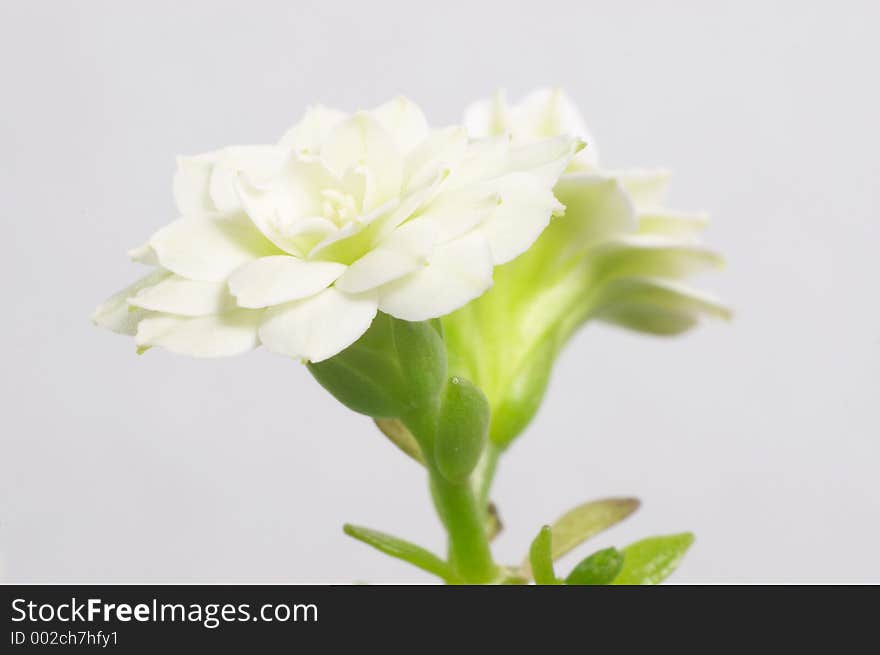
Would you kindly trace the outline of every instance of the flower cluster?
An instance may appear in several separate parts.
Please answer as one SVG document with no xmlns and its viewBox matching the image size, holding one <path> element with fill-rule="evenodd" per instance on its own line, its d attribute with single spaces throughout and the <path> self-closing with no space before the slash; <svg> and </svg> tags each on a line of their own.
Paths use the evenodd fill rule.
<svg viewBox="0 0 880 655">
<path fill-rule="evenodd" d="M 373 419 L 390 440 L 426 468 L 435 507 L 449 537 L 447 560 L 400 538 L 349 524 L 346 533 L 452 583 L 655 584 L 672 572 L 694 539 L 690 532 L 644 539 L 621 550 L 609 547 L 587 556 L 564 578 L 556 576 L 554 561 L 578 544 L 627 517 L 639 504 L 632 498 L 613 498 L 582 504 L 540 530 L 521 566 L 498 566 L 489 545 L 501 525 L 488 494 L 499 457 L 538 412 L 556 357 L 577 328 L 593 319 L 656 335 L 681 334 L 706 316 L 726 318 L 729 312 L 719 301 L 682 283 L 686 276 L 722 265 L 720 257 L 698 241 L 706 216 L 665 207 L 666 172 L 603 170 L 583 119 L 561 90 L 538 90 L 512 106 L 500 94 L 469 107 L 462 126 L 431 129 L 419 108 L 403 97 L 355 114 L 315 106 L 274 145 L 232 147 L 179 160 L 173 191 L 180 216 L 130 253 L 133 259 L 155 270 L 100 305 L 93 318 L 97 324 L 134 337 L 139 350 L 157 346 L 196 357 L 232 356 L 263 345 L 271 351 L 305 361 L 312 376 L 342 404 Z"/>
<path fill-rule="evenodd" d="M 397 98 L 375 109 L 350 114 L 320 106 L 314 107 L 274 145 L 238 146 L 179 160 L 173 191 L 180 216 L 130 253 L 135 261 L 155 267 L 153 272 L 110 298 L 95 311 L 94 322 L 115 331 L 132 335 L 141 350 L 157 345 L 178 353 L 200 357 L 232 356 L 262 345 L 274 352 L 316 363 L 331 357 L 353 343 L 368 329 L 378 311 L 410 322 L 442 317 L 484 293 L 492 285 L 493 269 L 527 251 L 554 215 L 564 209 L 551 190 L 582 144 L 567 134 L 516 145 L 505 135 L 472 140 L 462 126 L 431 130 L 421 110 L 406 98 Z"/>
</svg>

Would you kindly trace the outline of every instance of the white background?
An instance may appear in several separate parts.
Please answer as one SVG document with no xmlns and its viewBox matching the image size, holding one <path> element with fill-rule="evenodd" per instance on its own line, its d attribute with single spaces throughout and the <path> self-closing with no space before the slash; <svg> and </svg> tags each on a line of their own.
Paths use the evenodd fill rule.
<svg viewBox="0 0 880 655">
<path fill-rule="evenodd" d="M 709 324 L 682 338 L 663 341 L 592 324 L 575 338 L 560 361 L 541 414 L 503 462 L 494 495 L 507 525 L 495 548 L 500 561 L 519 561 L 539 526 L 580 501 L 610 495 L 638 495 L 643 509 L 594 543 L 620 545 L 649 534 L 693 529 L 699 539 L 674 579 L 678 582 L 880 581 L 880 500 L 878 406 L 880 347 L 878 176 L 878 9 L 872 2 L 371 2 L 3 2 L 0 14 L 3 322 L 0 482 L 0 549 L 6 581 L 423 581 L 423 574 L 343 537 L 344 520 L 374 526 L 442 551 L 442 533 L 432 512 L 422 472 L 382 439 L 367 420 L 342 409 L 294 362 L 262 352 L 235 359 L 198 361 L 155 350 L 136 358 L 132 342 L 89 325 L 94 305 L 142 273 L 124 253 L 174 216 L 170 185 L 175 155 L 199 153 L 225 144 L 271 142 L 317 100 L 349 109 L 372 106 L 401 91 L 423 106 L 436 125 L 458 121 L 464 104 L 503 85 L 514 99 L 537 85 L 562 85 L 581 106 L 608 166 L 667 166 L 674 170 L 673 206 L 708 210 L 714 219 L 706 240 L 726 255 L 729 267 L 700 283 L 727 298 L 738 313 L 732 325 Z"/>
</svg>

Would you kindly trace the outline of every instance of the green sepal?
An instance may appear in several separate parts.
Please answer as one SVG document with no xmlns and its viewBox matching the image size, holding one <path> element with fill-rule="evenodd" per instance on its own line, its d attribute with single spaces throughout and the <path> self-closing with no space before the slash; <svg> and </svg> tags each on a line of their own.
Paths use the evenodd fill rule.
<svg viewBox="0 0 880 655">
<path fill-rule="evenodd" d="M 612 547 L 595 552 L 578 563 L 565 579 L 565 585 L 606 585 L 611 583 L 619 573 L 624 563 L 624 554 Z"/>
<path fill-rule="evenodd" d="M 694 535 L 689 532 L 672 535 L 652 537 L 633 543 L 624 549 L 624 565 L 612 583 L 616 585 L 655 585 L 660 583 L 672 573 L 677 567 L 694 540 Z"/>
<path fill-rule="evenodd" d="M 534 580 L 537 585 L 557 585 L 562 583 L 556 577 L 553 564 L 552 545 L 553 540 L 551 527 L 545 525 L 541 529 L 531 544 L 529 552 L 529 560 Z"/>
<path fill-rule="evenodd" d="M 376 418 L 398 418 L 416 409 L 434 404 L 446 378 L 447 362 L 443 340 L 435 322 L 406 322 L 379 312 L 365 334 L 353 344 L 333 357 L 321 362 L 308 364 L 309 370 L 319 383 L 343 404 L 354 411 Z"/>
<path fill-rule="evenodd" d="M 436 434 L 434 442 L 434 457 L 436 466 L 443 476 L 453 482 L 463 481 L 475 468 L 486 443 L 489 421 L 489 406 L 481 390 L 464 378 L 451 377 L 446 385 L 441 395 Z"/>
<path fill-rule="evenodd" d="M 391 326 L 396 354 L 396 358 L 405 387 L 405 396 L 416 408 L 429 404 L 443 389 L 447 376 L 447 359 L 445 345 L 441 334 L 437 329 L 438 321 L 411 322 L 392 318 Z"/>
<path fill-rule="evenodd" d="M 367 528 L 349 524 L 345 524 L 343 529 L 346 534 L 392 557 L 405 561 L 442 579 L 447 582 L 455 582 L 455 576 L 448 564 L 440 558 L 426 549 L 394 536 Z"/>
</svg>

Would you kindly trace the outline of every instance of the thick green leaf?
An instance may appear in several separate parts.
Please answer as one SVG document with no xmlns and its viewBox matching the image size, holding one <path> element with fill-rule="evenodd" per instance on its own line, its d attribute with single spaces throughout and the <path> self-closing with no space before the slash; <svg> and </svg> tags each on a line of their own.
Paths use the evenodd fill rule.
<svg viewBox="0 0 880 655">
<path fill-rule="evenodd" d="M 392 557 L 403 560 L 439 577 L 448 582 L 453 580 L 454 576 L 448 564 L 437 556 L 421 547 L 388 534 L 363 527 L 346 524 L 343 529 L 346 534 L 373 547 L 382 552 Z"/>
<path fill-rule="evenodd" d="M 555 574 L 553 565 L 552 548 L 552 532 L 550 526 L 543 526 L 531 544 L 529 552 L 529 560 L 535 583 L 541 585 L 556 585 L 560 583 Z"/>
<path fill-rule="evenodd" d="M 577 564 L 564 581 L 566 585 L 606 585 L 611 583 L 619 573 L 624 563 L 624 554 L 612 547 L 595 552 Z"/>
<path fill-rule="evenodd" d="M 454 376 L 448 382 L 441 396 L 440 408 L 434 445 L 434 459 L 438 469 L 449 480 L 455 482 L 464 480 L 473 470 L 477 464 L 486 442 L 489 420 L 489 407 L 483 393 L 466 379 Z"/>
<path fill-rule="evenodd" d="M 686 552 L 694 540 L 693 534 L 688 532 L 675 535 L 652 537 L 634 543 L 624 549 L 624 565 L 612 583 L 618 585 L 654 585 L 659 583 L 669 576 L 677 567 Z"/>
</svg>

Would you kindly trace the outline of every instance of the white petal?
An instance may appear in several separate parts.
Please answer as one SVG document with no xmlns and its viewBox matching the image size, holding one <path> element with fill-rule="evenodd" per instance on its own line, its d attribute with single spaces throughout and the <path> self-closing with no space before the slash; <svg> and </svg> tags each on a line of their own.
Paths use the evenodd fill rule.
<svg viewBox="0 0 880 655">
<path fill-rule="evenodd" d="M 233 308 L 235 304 L 224 282 L 210 282 L 191 280 L 172 274 L 153 286 L 142 289 L 128 298 L 129 305 L 147 310 L 168 313 L 184 316 L 201 316 L 221 313 Z"/>
<path fill-rule="evenodd" d="M 155 285 L 171 275 L 167 270 L 157 270 L 148 275 L 110 297 L 96 309 L 91 318 L 94 324 L 121 334 L 132 335 L 136 333 L 138 324 L 149 313 L 141 309 L 132 309 L 128 303 L 128 298 L 142 289 Z"/>
<path fill-rule="evenodd" d="M 382 311 L 405 320 L 416 321 L 439 317 L 459 308 L 486 291 L 492 284 L 493 263 L 490 249 L 485 239 L 476 232 L 442 246 L 436 250 L 429 265 L 381 288 L 379 306 Z"/>
<path fill-rule="evenodd" d="M 472 138 L 480 138 L 503 135 L 509 132 L 511 128 L 510 121 L 510 110 L 503 91 L 498 89 L 492 97 L 480 100 L 467 107 L 464 116 L 464 125 Z"/>
<path fill-rule="evenodd" d="M 316 105 L 308 109 L 302 119 L 287 132 L 278 143 L 283 148 L 316 155 L 320 153 L 320 149 L 327 136 L 334 127 L 347 118 L 347 113 L 321 105 Z"/>
<path fill-rule="evenodd" d="M 438 194 L 434 200 L 418 213 L 419 218 L 427 218 L 437 225 L 438 233 L 438 241 L 443 242 L 449 241 L 462 235 L 489 219 L 498 208 L 501 202 L 501 195 L 497 187 L 490 184 L 481 184 Z"/>
<path fill-rule="evenodd" d="M 325 288 L 346 271 L 345 265 L 329 262 L 309 262 L 285 255 L 280 255 L 258 259 L 243 266 L 234 272 L 229 280 L 229 287 L 240 307 L 255 308 L 271 306 L 311 296 Z"/>
<path fill-rule="evenodd" d="M 583 138 L 590 143 L 592 139 L 582 117 L 574 104 L 562 90 L 558 89 L 538 89 L 528 95 L 513 107 L 511 121 L 513 135 L 515 140 L 526 142 L 533 139 L 557 136 L 566 134 Z"/>
<path fill-rule="evenodd" d="M 155 252 L 148 242 L 142 245 L 128 251 L 128 255 L 132 261 L 150 266 L 159 266 L 158 258 Z"/>
<path fill-rule="evenodd" d="M 308 254 L 309 259 L 313 260 L 317 259 L 348 264 L 355 261 L 365 254 L 387 229 L 387 226 L 392 219 L 396 219 L 399 200 L 395 197 L 383 205 L 349 223 L 326 237 L 311 250 Z"/>
<path fill-rule="evenodd" d="M 501 195 L 501 203 L 492 215 L 479 229 L 486 237 L 491 247 L 493 258 L 496 265 L 506 263 L 529 248 L 548 224 L 552 215 L 561 211 L 563 207 L 544 183 L 534 176 L 524 173 L 513 173 L 492 181 L 491 186 Z"/>
<path fill-rule="evenodd" d="M 375 183 L 375 197 L 369 200 L 368 207 L 372 208 L 397 196 L 401 187 L 403 164 L 401 154 L 392 137 L 378 121 L 367 112 L 358 112 L 351 118 L 337 126 L 329 135 L 322 149 L 321 158 L 340 179 L 351 166 L 364 166 L 369 170 Z"/>
<path fill-rule="evenodd" d="M 278 253 L 277 249 L 262 235 L 244 215 L 239 214 L 182 218 L 162 228 L 151 238 L 150 243 L 163 267 L 189 279 L 208 281 L 222 281 L 242 264 L 260 257 Z"/>
<path fill-rule="evenodd" d="M 314 296 L 268 309 L 260 329 L 260 339 L 268 349 L 277 353 L 314 362 L 318 362 L 333 356 L 355 342 L 369 327 L 376 313 L 377 303 L 376 293 L 349 295 L 331 287 Z"/>
<path fill-rule="evenodd" d="M 591 317 L 635 330 L 660 335 L 673 335 L 678 334 L 694 326 L 703 315 L 723 320 L 731 320 L 731 311 L 716 298 L 685 286 L 647 277 L 634 277 L 614 280 L 602 286 L 600 293 L 592 300 Z"/>
<path fill-rule="evenodd" d="M 402 96 L 398 96 L 370 112 L 393 137 L 400 153 L 407 153 L 428 136 L 428 123 L 422 110 L 414 103 Z"/>
<path fill-rule="evenodd" d="M 588 259 L 592 273 L 597 281 L 630 276 L 658 278 L 681 278 L 709 269 L 721 269 L 725 265 L 722 257 L 709 249 L 676 239 L 654 235 L 632 235 L 617 238 L 603 243 L 591 250 Z"/>
<path fill-rule="evenodd" d="M 277 146 L 258 145 L 254 146 L 238 146 L 226 148 L 219 153 L 213 167 L 210 178 L 209 191 L 214 206 L 221 212 L 241 211 L 241 201 L 236 188 L 236 178 L 239 173 L 245 173 L 250 181 L 257 183 L 272 174 L 283 164 L 285 151 Z"/>
<path fill-rule="evenodd" d="M 530 142 L 524 145 L 511 148 L 510 155 L 509 170 L 528 172 L 539 177 L 542 183 L 551 188 L 555 185 L 561 174 L 565 171 L 573 157 L 583 146 L 583 142 L 568 136 L 562 136 Z"/>
<path fill-rule="evenodd" d="M 335 286 L 343 291 L 351 293 L 360 293 L 390 282 L 427 265 L 437 239 L 437 227 L 432 221 L 422 218 L 417 218 L 398 228 L 382 243 L 351 265 L 342 277 L 337 280 Z"/>
<path fill-rule="evenodd" d="M 174 176 L 173 185 L 174 198 L 178 211 L 181 215 L 189 215 L 217 211 L 210 197 L 209 189 L 210 177 L 218 152 L 211 152 L 200 155 L 188 157 L 177 157 L 177 169 Z"/>
<path fill-rule="evenodd" d="M 139 347 L 160 346 L 172 352 L 197 357 L 220 357 L 237 355 L 251 350 L 259 344 L 258 335 L 258 326 L 264 311 L 260 310 L 235 309 L 226 313 L 192 318 L 163 314 L 149 316 L 140 322 L 135 339 Z"/>
<path fill-rule="evenodd" d="M 298 224 L 304 220 L 322 216 L 324 197 L 321 192 L 329 189 L 343 190 L 340 180 L 317 158 L 293 155 L 273 177 L 258 185 L 246 174 L 238 176 L 235 185 L 245 211 L 256 226 L 270 241 L 283 250 L 295 255 L 303 254 L 293 237 L 299 233 Z"/>
<path fill-rule="evenodd" d="M 500 136 L 469 143 L 463 157 L 453 167 L 446 185 L 448 189 L 460 188 L 478 182 L 494 178 L 509 172 L 510 156 L 510 141 L 508 136 Z"/>
<path fill-rule="evenodd" d="M 467 151 L 468 141 L 466 132 L 463 128 L 456 126 L 433 131 L 413 150 L 407 154 L 404 165 L 404 185 L 407 190 L 419 188 L 429 184 L 440 175 L 446 178 L 446 173 L 457 165 L 464 157 Z"/>
<path fill-rule="evenodd" d="M 637 226 L 634 209 L 631 200 L 618 179 L 597 174 L 584 173 L 564 174 L 555 188 L 556 195 L 565 206 L 565 216 L 555 219 L 548 230 L 552 230 L 560 237 L 560 258 L 582 255 L 587 248 L 615 236 L 634 232 Z"/>
<path fill-rule="evenodd" d="M 681 239 L 692 239 L 707 226 L 709 219 L 707 213 L 697 212 L 681 212 L 669 210 L 643 212 L 638 214 L 638 229 L 640 234 L 654 234 L 671 236 Z"/>
<path fill-rule="evenodd" d="M 606 171 L 606 175 L 619 179 L 625 189 L 630 196 L 635 208 L 639 211 L 650 211 L 662 208 L 666 202 L 668 183 L 671 174 L 666 169 L 653 170 Z"/>
</svg>

